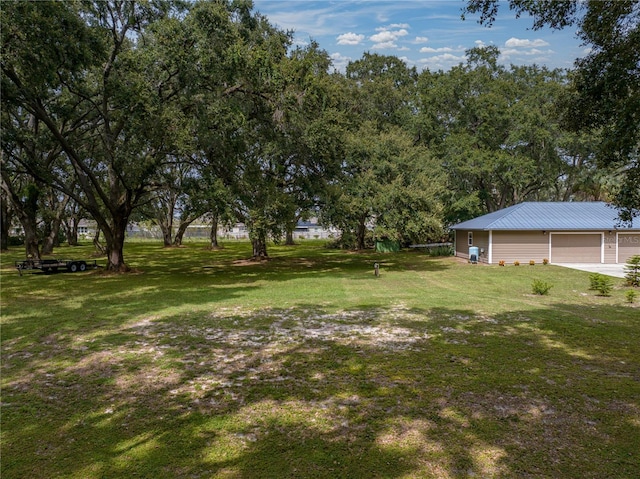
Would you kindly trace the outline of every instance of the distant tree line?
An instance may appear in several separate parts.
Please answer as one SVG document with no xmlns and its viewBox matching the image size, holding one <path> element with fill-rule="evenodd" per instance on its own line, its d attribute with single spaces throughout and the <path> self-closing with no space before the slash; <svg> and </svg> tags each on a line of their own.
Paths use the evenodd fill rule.
<svg viewBox="0 0 640 479">
<path fill-rule="evenodd" d="M 638 137 L 620 138 L 617 115 L 601 118 L 593 111 L 588 122 L 569 121 L 581 100 L 586 65 L 571 73 L 537 66 L 506 67 L 498 63 L 499 51 L 494 47 L 469 49 L 466 62 L 446 72 L 417 71 L 396 57 L 367 53 L 349 64 L 344 73 L 333 70 L 329 55 L 316 44 L 293 48 L 291 34 L 275 28 L 248 0 L 183 2 L 175 0 L 101 1 L 87 2 L 7 2 L 1 7 L 2 65 L 1 238 L 5 249 L 10 221 L 18 220 L 24 230 L 26 253 L 34 257 L 51 252 L 63 229 L 70 244 L 77 242 L 77 223 L 85 217 L 94 220 L 103 238 L 108 270 L 127 271 L 123 248 L 128 223 L 135 220 L 151 220 L 162 230 L 165 245 L 179 244 L 189 223 L 206 217 L 216 232 L 217 226 L 242 221 L 247 227 L 255 258 L 267 256 L 268 239 L 290 238 L 298 221 L 316 215 L 324 225 L 340 228 L 344 247 L 364 248 L 367 235 L 421 243 L 442 238 L 450 224 L 526 200 L 617 200 L 631 218 L 638 207 L 637 165 Z M 626 112 L 626 121 L 636 128 L 638 110 L 613 101 L 602 110 Z M 485 8 L 489 21 L 492 2 L 468 2 L 471 10 Z M 637 83 L 630 92 L 637 103 Z"/>
</svg>

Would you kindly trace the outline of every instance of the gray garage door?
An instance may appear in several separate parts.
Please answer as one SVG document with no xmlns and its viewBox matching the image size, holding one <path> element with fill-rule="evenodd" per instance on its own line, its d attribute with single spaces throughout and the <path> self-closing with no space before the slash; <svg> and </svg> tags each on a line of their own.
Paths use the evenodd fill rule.
<svg viewBox="0 0 640 479">
<path fill-rule="evenodd" d="M 601 246 L 602 236 L 599 234 L 553 234 L 551 240 L 551 263 L 601 263 Z"/>
<path fill-rule="evenodd" d="M 630 256 L 636 255 L 640 255 L 640 234 L 618 234 L 618 263 L 625 263 Z"/>
</svg>

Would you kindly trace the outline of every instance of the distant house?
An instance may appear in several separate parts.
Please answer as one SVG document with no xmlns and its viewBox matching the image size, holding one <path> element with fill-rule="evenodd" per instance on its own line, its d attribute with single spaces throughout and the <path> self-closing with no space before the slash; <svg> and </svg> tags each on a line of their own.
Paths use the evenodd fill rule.
<svg viewBox="0 0 640 479">
<path fill-rule="evenodd" d="M 78 223 L 78 234 L 80 237 L 87 238 L 93 237 L 97 228 L 97 224 L 94 220 L 84 219 L 80 219 Z"/>
<path fill-rule="evenodd" d="M 456 257 L 469 258 L 469 246 L 479 247 L 479 262 L 495 264 L 502 260 L 508 263 L 516 261 L 525 262 L 533 260 L 537 263 L 547 259 L 552 263 L 625 263 L 630 256 L 640 255 L 640 226 L 620 226 L 617 210 L 604 202 L 525 202 L 452 226 L 456 236 L 455 249 Z"/>
<path fill-rule="evenodd" d="M 318 223 L 317 218 L 312 218 L 307 221 L 298 221 L 294 232 L 294 238 L 303 239 L 326 239 L 333 238 L 339 235 L 338 229 L 332 228 L 326 228 Z"/>
<path fill-rule="evenodd" d="M 298 221 L 293 234 L 294 239 L 327 239 L 332 238 L 338 235 L 338 231 L 333 228 L 327 228 L 318 223 L 317 218 L 312 218 L 306 222 L 302 220 Z M 230 227 L 220 227 L 218 231 L 221 238 L 232 239 L 248 239 L 249 231 L 244 223 L 237 223 Z"/>
</svg>

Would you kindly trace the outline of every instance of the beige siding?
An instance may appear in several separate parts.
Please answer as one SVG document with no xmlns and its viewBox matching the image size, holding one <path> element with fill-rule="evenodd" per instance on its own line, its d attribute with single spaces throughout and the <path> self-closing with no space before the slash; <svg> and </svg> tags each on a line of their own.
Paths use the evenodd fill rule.
<svg viewBox="0 0 640 479">
<path fill-rule="evenodd" d="M 455 230 L 455 256 L 468 259 L 468 254 L 467 235 L 468 231 L 464 230 Z"/>
<path fill-rule="evenodd" d="M 615 264 L 617 261 L 617 244 L 616 246 L 617 238 L 615 232 L 604 231 L 604 264 Z"/>
<path fill-rule="evenodd" d="M 502 231 L 494 231 L 492 235 L 493 244 L 492 257 L 492 263 L 498 263 L 503 260 L 507 263 L 512 263 L 517 260 L 522 264 L 529 263 L 532 259 L 537 263 L 542 263 L 544 259 L 548 259 L 549 253 L 549 235 L 545 234 L 541 231 L 516 231 L 512 232 Z"/>
<path fill-rule="evenodd" d="M 640 232 L 626 233 L 611 233 L 607 231 L 579 232 L 560 232 L 544 233 L 540 231 L 493 231 L 493 232 L 473 230 L 473 245 L 482 250 L 479 260 L 485 263 L 489 262 L 489 240 L 491 236 L 491 261 L 495 264 L 502 260 L 508 263 L 512 263 L 517 260 L 521 263 L 527 263 L 531 260 L 541 264 L 545 258 L 554 263 L 570 263 L 589 262 L 598 263 L 602 261 L 607 264 L 624 263 L 629 256 L 640 255 Z M 468 259 L 468 238 L 469 230 L 457 230 L 456 235 L 456 256 Z"/>
<path fill-rule="evenodd" d="M 602 234 L 598 233 L 580 234 L 575 233 L 567 234 L 561 234 L 555 233 L 551 235 L 551 256 L 550 261 L 553 263 L 601 263 L 602 259 Z"/>
<path fill-rule="evenodd" d="M 636 255 L 640 255 L 640 233 L 618 233 L 618 252 L 617 263 L 625 263 L 629 257 Z"/>
<path fill-rule="evenodd" d="M 489 240 L 489 232 L 485 231 L 470 231 L 473 235 L 473 245 L 468 245 L 468 238 L 469 230 L 456 230 L 456 256 L 459 257 L 468 259 L 469 246 L 477 246 L 481 251 L 479 261 L 482 262 L 488 262 Z"/>
</svg>

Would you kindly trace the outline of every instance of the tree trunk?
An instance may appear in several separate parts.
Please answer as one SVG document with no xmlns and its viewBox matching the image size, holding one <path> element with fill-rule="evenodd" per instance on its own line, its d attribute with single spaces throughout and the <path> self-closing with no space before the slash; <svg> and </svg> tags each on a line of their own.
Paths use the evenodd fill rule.
<svg viewBox="0 0 640 479">
<path fill-rule="evenodd" d="M 216 249 L 219 247 L 218 240 L 217 229 L 218 231 L 218 220 L 217 216 L 214 215 L 212 221 L 211 229 L 210 234 L 210 246 L 212 249 Z"/>
<path fill-rule="evenodd" d="M 25 253 L 27 258 L 36 259 L 40 259 L 41 255 L 39 247 L 39 242 L 38 237 L 37 226 L 36 207 L 26 207 L 26 208 L 18 210 L 18 216 L 24 231 L 25 239 Z"/>
<path fill-rule="evenodd" d="M 9 244 L 9 236 L 11 221 L 11 211 L 10 211 L 7 199 L 2 195 L 0 202 L 0 250 L 4 251 L 8 250 Z"/>
<path fill-rule="evenodd" d="M 94 247 L 95 247 L 98 252 L 102 254 L 106 254 L 106 250 L 102 244 L 100 242 L 100 235 L 101 231 L 99 227 L 97 227 L 96 230 L 93 240 Z"/>
<path fill-rule="evenodd" d="M 127 272 L 131 269 L 125 264 L 123 252 L 126 233 L 126 228 L 128 221 L 128 217 L 120 216 L 113 214 L 113 224 L 103 230 L 105 237 L 107 261 L 106 269 L 109 271 L 123 272 Z"/>
<path fill-rule="evenodd" d="M 123 272 L 127 272 L 131 269 L 125 264 L 123 255 L 124 243 L 124 237 L 119 237 L 114 239 L 107 248 L 107 265 L 106 269 L 109 271 Z"/>
<path fill-rule="evenodd" d="M 79 219 L 72 219 L 70 234 L 68 238 L 68 242 L 69 246 L 78 246 L 78 239 Z"/>
<path fill-rule="evenodd" d="M 71 217 L 68 221 L 64 221 L 63 224 L 68 245 L 71 246 L 78 246 L 78 229 L 79 219 L 75 217 Z"/>
<path fill-rule="evenodd" d="M 290 246 L 295 245 L 294 237 L 294 233 L 298 223 L 300 217 L 296 215 L 295 217 L 285 222 L 285 245 Z"/>
<path fill-rule="evenodd" d="M 190 220 L 183 221 L 180 223 L 177 231 L 173 241 L 173 245 L 176 246 L 181 246 L 183 241 L 183 237 L 188 227 L 195 219 L 188 219 Z"/>
<path fill-rule="evenodd" d="M 51 221 L 49 234 L 45 237 L 43 243 L 42 254 L 52 254 L 54 246 L 60 246 L 59 237 L 60 229 L 62 221 L 62 218 L 61 218 L 63 211 L 58 211 L 60 212 L 56 212 L 56 217 Z"/>
<path fill-rule="evenodd" d="M 172 226 L 161 222 L 159 224 L 162 234 L 164 247 L 169 247 L 173 245 L 172 234 Z"/>
<path fill-rule="evenodd" d="M 286 245 L 290 246 L 295 245 L 293 234 L 293 230 L 287 227 L 285 245 Z"/>
<path fill-rule="evenodd" d="M 43 255 L 48 255 L 53 253 L 54 246 L 59 246 L 58 236 L 60 231 L 60 227 L 61 221 L 58 217 L 52 220 L 50 225 L 48 234 L 44 237 L 43 241 L 42 252 Z"/>
<path fill-rule="evenodd" d="M 366 227 L 365 223 L 367 218 L 363 216 L 364 217 L 360 218 L 356 233 L 356 249 L 361 250 L 365 249 L 365 243 Z"/>
<path fill-rule="evenodd" d="M 41 192 L 40 188 L 34 183 L 29 183 L 22 188 L 19 194 L 13 186 L 6 171 L 3 170 L 1 176 L 1 187 L 4 192 L 9 198 L 14 211 L 18 218 L 23 228 L 25 236 L 25 253 L 27 258 L 34 259 L 40 259 L 40 252 L 38 244 L 37 225 L 38 203 Z"/>
<path fill-rule="evenodd" d="M 36 222 L 35 218 L 25 218 L 21 218 L 21 224 L 23 228 L 25 236 L 25 253 L 27 258 L 32 259 L 41 259 L 41 256 L 38 243 L 37 229 Z"/>
<path fill-rule="evenodd" d="M 253 254 L 253 259 L 261 259 L 268 258 L 266 243 L 266 238 L 262 235 L 260 235 L 252 240 Z"/>
</svg>

